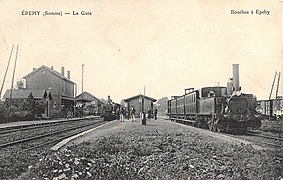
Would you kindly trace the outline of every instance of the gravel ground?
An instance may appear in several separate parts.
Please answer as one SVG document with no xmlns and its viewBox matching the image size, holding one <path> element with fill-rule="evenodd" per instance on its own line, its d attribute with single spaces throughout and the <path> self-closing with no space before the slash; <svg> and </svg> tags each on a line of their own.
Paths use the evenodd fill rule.
<svg viewBox="0 0 283 180">
<path fill-rule="evenodd" d="M 222 136 L 218 136 L 212 137 L 212 134 L 200 129 L 181 125 L 173 123 L 162 119 L 156 121 L 152 120 L 148 121 L 146 126 L 142 126 L 140 120 L 133 122 L 128 121 L 124 122 L 114 121 L 99 129 L 85 135 L 68 144 L 65 148 L 58 152 L 51 152 L 40 159 L 36 165 L 30 167 L 26 175 L 22 176 L 21 179 L 125 179 L 279 179 L 283 175 L 282 158 L 275 155 L 270 151 L 263 149 L 254 148 L 251 144 L 238 141 Z"/>
</svg>

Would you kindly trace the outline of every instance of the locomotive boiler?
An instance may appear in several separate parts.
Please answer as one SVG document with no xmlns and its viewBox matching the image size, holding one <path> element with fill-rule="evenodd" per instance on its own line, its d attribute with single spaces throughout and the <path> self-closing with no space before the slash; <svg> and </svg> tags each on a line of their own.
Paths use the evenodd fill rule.
<svg viewBox="0 0 283 180">
<path fill-rule="evenodd" d="M 105 121 L 109 121 L 114 120 L 118 118 L 119 118 L 119 111 L 120 105 L 117 103 L 113 102 L 110 98 L 110 96 L 108 96 L 108 100 L 106 104 L 104 105 L 103 116 Z"/>
<path fill-rule="evenodd" d="M 213 131 L 246 131 L 248 127 L 257 128 L 261 127 L 261 117 L 257 111 L 261 111 L 257 105 L 256 97 L 252 94 L 241 93 L 241 89 L 239 86 L 239 73 L 238 64 L 233 64 L 233 79 L 230 79 L 226 87 L 217 86 L 215 87 L 204 87 L 198 90 L 194 90 L 194 88 L 185 89 L 185 94 L 181 96 L 173 96 L 168 102 L 168 113 L 171 120 L 187 124 L 189 123 L 199 127 L 206 127 Z"/>
</svg>

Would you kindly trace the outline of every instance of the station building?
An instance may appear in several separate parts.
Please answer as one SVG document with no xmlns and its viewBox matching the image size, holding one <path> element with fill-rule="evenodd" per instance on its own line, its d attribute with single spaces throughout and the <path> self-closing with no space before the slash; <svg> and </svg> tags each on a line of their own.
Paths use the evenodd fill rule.
<svg viewBox="0 0 283 180">
<path fill-rule="evenodd" d="M 129 113 L 132 107 L 134 107 L 136 111 L 135 116 L 137 117 L 141 117 L 143 102 L 144 99 L 144 111 L 147 112 L 149 108 L 150 109 L 153 109 L 153 103 L 157 101 L 156 99 L 140 94 L 126 99 L 124 99 L 125 104 L 126 102 L 126 106 Z"/>
<path fill-rule="evenodd" d="M 35 99 L 40 100 L 40 97 L 46 106 L 45 113 L 45 117 L 63 117 L 69 112 L 74 112 L 76 83 L 70 80 L 70 71 L 67 71 L 67 77 L 65 77 L 65 72 L 64 67 L 61 67 L 61 73 L 54 70 L 53 67 L 50 68 L 44 65 L 36 69 L 37 68 L 33 68 L 33 71 L 22 78 L 25 79 L 25 89 L 12 90 L 12 98 L 27 98 L 31 91 Z M 11 90 L 7 90 L 4 96 L 5 100 L 9 99 Z"/>
</svg>

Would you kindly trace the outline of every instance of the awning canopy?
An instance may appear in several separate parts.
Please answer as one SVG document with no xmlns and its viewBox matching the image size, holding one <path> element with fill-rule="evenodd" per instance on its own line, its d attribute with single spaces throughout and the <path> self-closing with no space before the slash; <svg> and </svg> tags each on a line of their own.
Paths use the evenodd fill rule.
<svg viewBox="0 0 283 180">
<path fill-rule="evenodd" d="M 61 99 L 73 101 L 75 101 L 75 99 L 71 97 L 61 96 Z"/>
</svg>

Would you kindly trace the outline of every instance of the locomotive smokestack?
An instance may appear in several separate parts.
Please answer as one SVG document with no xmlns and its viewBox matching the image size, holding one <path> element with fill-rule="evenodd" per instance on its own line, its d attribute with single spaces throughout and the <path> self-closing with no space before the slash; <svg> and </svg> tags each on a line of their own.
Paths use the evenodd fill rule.
<svg viewBox="0 0 283 180">
<path fill-rule="evenodd" d="M 233 64 L 233 92 L 239 91 L 240 90 L 239 81 L 239 64 Z"/>
<path fill-rule="evenodd" d="M 112 101 L 109 95 L 108 97 L 108 103 L 111 103 Z"/>
<path fill-rule="evenodd" d="M 229 78 L 229 81 L 227 83 L 227 95 L 232 95 L 233 89 L 233 78 Z"/>
</svg>

